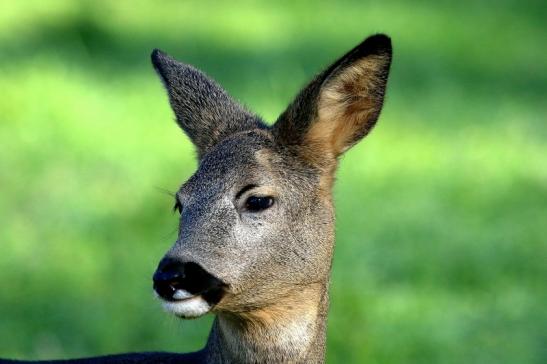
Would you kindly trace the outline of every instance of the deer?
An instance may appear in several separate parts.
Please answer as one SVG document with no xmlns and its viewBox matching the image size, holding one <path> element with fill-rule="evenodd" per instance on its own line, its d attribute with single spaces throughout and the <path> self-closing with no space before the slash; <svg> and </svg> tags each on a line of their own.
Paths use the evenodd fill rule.
<svg viewBox="0 0 547 364">
<path fill-rule="evenodd" d="M 391 39 L 387 35 L 377 34 L 367 38 L 320 73 L 306 85 L 271 126 L 237 102 L 213 80 L 192 66 L 181 63 L 156 48 L 151 55 L 152 63 L 164 86 L 177 123 L 195 146 L 198 162 L 197 171 L 176 191 L 174 209 L 181 215 L 177 240 L 161 260 L 153 276 L 153 289 L 165 310 L 183 319 L 192 319 L 211 313 L 215 316 L 205 347 L 199 351 L 185 354 L 156 352 L 122 354 L 92 358 L 61 361 L 67 363 L 323 363 L 325 359 L 330 277 L 335 240 L 334 225 L 335 217 L 332 191 L 340 156 L 366 136 L 376 124 L 383 106 L 392 55 Z"/>
</svg>

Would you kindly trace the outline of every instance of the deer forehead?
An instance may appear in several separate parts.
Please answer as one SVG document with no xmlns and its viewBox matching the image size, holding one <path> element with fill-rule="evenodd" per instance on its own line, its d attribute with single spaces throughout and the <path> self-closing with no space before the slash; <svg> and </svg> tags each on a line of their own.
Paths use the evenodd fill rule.
<svg viewBox="0 0 547 364">
<path fill-rule="evenodd" d="M 232 195 L 248 185 L 254 185 L 261 188 L 270 195 L 275 196 L 282 190 L 308 190 L 313 189 L 314 182 L 318 180 L 317 172 L 313 167 L 305 165 L 291 153 L 281 149 L 273 141 L 267 130 L 257 130 L 238 134 L 223 141 L 201 158 L 197 171 L 184 183 L 179 191 L 179 198 L 189 201 L 199 197 L 218 198 L 218 196 L 227 194 Z"/>
</svg>

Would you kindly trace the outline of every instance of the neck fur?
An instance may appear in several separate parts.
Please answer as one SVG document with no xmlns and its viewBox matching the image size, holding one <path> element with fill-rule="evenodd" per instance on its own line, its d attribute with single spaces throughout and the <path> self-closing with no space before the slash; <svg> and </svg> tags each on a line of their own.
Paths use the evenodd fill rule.
<svg viewBox="0 0 547 364">
<path fill-rule="evenodd" d="M 222 313 L 218 314 L 215 320 L 205 349 L 206 363 L 257 363 L 261 362 L 284 363 L 324 363 L 326 332 L 326 321 L 328 306 L 328 283 L 321 283 L 301 288 L 270 306 L 243 313 L 233 314 Z"/>
</svg>

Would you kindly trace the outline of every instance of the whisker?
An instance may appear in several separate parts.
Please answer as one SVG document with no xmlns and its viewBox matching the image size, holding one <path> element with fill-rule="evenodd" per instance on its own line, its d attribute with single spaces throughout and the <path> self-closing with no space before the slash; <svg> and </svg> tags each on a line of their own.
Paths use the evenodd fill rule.
<svg viewBox="0 0 547 364">
<path fill-rule="evenodd" d="M 162 187 L 156 186 L 153 187 L 157 190 L 157 191 L 170 196 L 174 198 L 176 198 L 176 192 L 173 192 L 168 189 Z"/>
</svg>

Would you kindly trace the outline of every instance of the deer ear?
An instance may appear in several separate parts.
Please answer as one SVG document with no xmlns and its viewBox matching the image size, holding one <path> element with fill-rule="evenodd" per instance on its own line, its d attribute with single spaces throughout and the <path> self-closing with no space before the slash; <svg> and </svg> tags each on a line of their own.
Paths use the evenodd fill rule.
<svg viewBox="0 0 547 364">
<path fill-rule="evenodd" d="M 304 147 L 306 154 L 313 159 L 336 158 L 356 143 L 368 133 L 375 124 L 382 108 L 392 54 L 391 40 L 387 36 L 379 34 L 368 38 L 329 67 L 305 87 L 279 118 L 272 130 L 280 142 L 289 145 Z"/>
<path fill-rule="evenodd" d="M 151 53 L 151 59 L 154 67 L 161 79 L 168 93 L 169 99 L 178 124 L 190 138 L 196 147 L 200 159 L 214 146 L 223 139 L 232 134 L 257 127 L 263 127 L 259 119 L 246 110 L 236 102 L 214 81 L 198 70 L 188 65 L 179 62 L 173 59 L 166 54 L 156 49 Z"/>
</svg>

